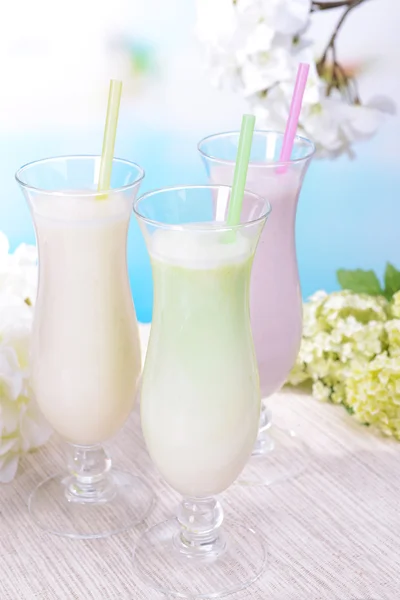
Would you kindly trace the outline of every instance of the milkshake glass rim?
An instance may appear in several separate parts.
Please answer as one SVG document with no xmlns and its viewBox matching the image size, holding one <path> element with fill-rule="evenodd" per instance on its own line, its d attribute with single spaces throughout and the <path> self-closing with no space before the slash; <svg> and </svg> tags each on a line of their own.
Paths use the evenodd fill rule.
<svg viewBox="0 0 400 600">
<path fill-rule="evenodd" d="M 137 176 L 133 182 L 125 185 L 116 187 L 106 191 L 90 190 L 51 190 L 33 186 L 27 183 L 23 177 L 24 173 L 33 167 L 48 164 L 59 162 L 65 162 L 69 160 L 92 161 L 98 161 L 100 168 L 101 155 L 85 155 L 62 155 L 44 158 L 31 161 L 21 166 L 15 173 L 15 179 L 22 188 L 31 192 L 38 193 L 42 195 L 69 197 L 74 197 L 78 196 L 87 198 L 101 196 L 108 193 L 118 193 L 127 191 L 135 187 L 144 179 L 145 173 L 144 169 L 135 162 L 120 158 L 114 157 L 112 163 L 121 164 L 133 168 L 137 171 Z"/>
<path fill-rule="evenodd" d="M 299 141 L 304 143 L 309 147 L 309 151 L 304 156 L 286 161 L 254 161 L 250 160 L 248 165 L 254 168 L 260 167 L 263 168 L 273 168 L 279 166 L 287 166 L 304 162 L 312 158 L 316 150 L 314 142 L 304 136 L 296 135 L 293 142 Z M 201 147 L 206 143 L 218 139 L 227 138 L 234 135 L 239 136 L 240 132 L 239 129 L 211 134 L 201 139 L 197 144 L 197 148 L 202 157 L 222 164 L 231 165 L 235 165 L 235 160 L 231 160 L 216 156 L 204 151 Z M 284 137 L 284 132 L 276 130 L 258 130 L 254 130 L 253 139 L 258 136 L 265 136 L 269 134 L 273 134 Z"/>
<path fill-rule="evenodd" d="M 147 199 L 167 192 L 180 192 L 185 191 L 223 189 L 231 191 L 232 187 L 227 185 L 217 184 L 191 184 L 185 185 L 169 186 L 155 189 L 143 194 L 134 201 L 133 207 L 133 211 L 136 217 L 141 221 L 151 226 L 172 231 L 187 231 L 194 222 L 190 222 L 181 224 L 172 224 L 148 218 L 140 212 L 139 205 Z M 235 225 L 229 225 L 225 222 L 217 222 L 216 226 L 211 228 L 206 226 L 212 221 L 196 222 L 195 232 L 221 232 L 226 231 L 239 230 L 261 223 L 266 220 L 272 210 L 270 202 L 263 196 L 249 190 L 245 189 L 245 195 L 251 196 L 255 199 L 260 200 L 264 203 L 264 208 L 262 214 L 256 218 L 245 221 Z M 201 226 L 204 222 L 204 227 Z"/>
</svg>

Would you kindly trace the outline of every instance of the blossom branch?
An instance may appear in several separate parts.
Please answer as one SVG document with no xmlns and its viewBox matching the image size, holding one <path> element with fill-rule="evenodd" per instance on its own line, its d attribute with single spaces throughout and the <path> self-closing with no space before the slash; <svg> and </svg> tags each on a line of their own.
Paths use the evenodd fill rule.
<svg viewBox="0 0 400 600">
<path fill-rule="evenodd" d="M 357 86 L 358 64 L 349 69 L 340 59 L 338 41 L 342 29 L 350 12 L 368 0 L 286 0 L 282 2 L 261 2 L 257 0 L 246 0 L 245 5 L 251 8 L 253 17 L 249 20 L 247 10 L 239 10 L 240 0 L 230 0 L 218 4 L 222 7 L 216 12 L 213 2 L 200 2 L 198 30 L 199 37 L 208 45 L 209 60 L 216 83 L 221 87 L 229 86 L 236 91 L 240 91 L 262 123 L 280 129 L 285 128 L 285 107 L 289 106 L 292 89 L 289 83 L 297 68 L 299 61 L 310 63 L 313 67 L 303 105 L 302 119 L 300 125 L 302 132 L 314 141 L 320 156 L 336 157 L 344 153 L 351 154 L 353 145 L 356 141 L 372 137 L 381 122 L 382 113 L 390 111 L 389 100 L 373 102 L 362 107 Z M 316 60 L 314 43 L 305 33 L 315 14 L 337 8 L 333 25 Z"/>
<path fill-rule="evenodd" d="M 331 79 L 327 87 L 326 94 L 328 97 L 333 89 L 348 89 L 351 78 L 348 77 L 343 68 L 338 62 L 336 58 L 336 47 L 335 45 L 337 37 L 347 17 L 352 10 L 367 0 L 342 0 L 335 2 L 313 2 L 313 6 L 319 6 L 320 11 L 329 8 L 336 8 L 342 6 L 347 7 L 340 18 L 330 38 L 321 58 L 317 63 L 317 70 L 320 77 L 323 77 L 326 73 L 326 66 L 328 55 L 331 52 L 333 61 L 332 70 L 330 75 Z M 356 104 L 361 104 L 356 87 L 354 85 L 354 97 L 349 100 Z"/>
<path fill-rule="evenodd" d="M 339 20 L 337 25 L 332 35 L 324 52 L 322 57 L 319 62 L 323 64 L 326 60 L 329 50 L 333 48 L 337 37 L 340 30 L 349 13 L 355 8 L 367 0 L 349 0 L 346 2 L 347 8 L 344 12 Z"/>
<path fill-rule="evenodd" d="M 332 9 L 337 8 L 348 7 L 353 4 L 354 0 L 344 0 L 330 1 L 314 0 L 312 3 L 312 12 L 316 11 L 320 11 Z"/>
</svg>

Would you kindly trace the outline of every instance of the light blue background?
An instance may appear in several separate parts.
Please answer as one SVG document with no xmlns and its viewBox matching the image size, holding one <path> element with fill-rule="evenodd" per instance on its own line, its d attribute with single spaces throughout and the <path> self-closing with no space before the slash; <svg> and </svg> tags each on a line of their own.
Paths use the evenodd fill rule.
<svg viewBox="0 0 400 600">
<path fill-rule="evenodd" d="M 297 222 L 297 243 L 300 274 L 304 299 L 318 289 L 330 291 L 337 289 L 335 273 L 338 268 L 374 268 L 380 276 L 388 259 L 400 268 L 400 238 L 399 234 L 400 210 L 399 196 L 400 172 L 393 162 L 375 159 L 379 152 L 379 138 L 358 147 L 358 158 L 353 161 L 344 157 L 336 161 L 316 161 L 311 165 L 300 199 Z M 22 241 L 34 243 L 34 233 L 28 209 L 14 179 L 14 173 L 19 166 L 32 160 L 53 155 L 98 153 L 102 140 L 101 126 L 92 130 L 41 132 L 9 135 L 2 142 L 0 150 L 0 174 L 1 180 L 0 227 L 9 237 L 13 249 Z M 167 185 L 206 182 L 206 176 L 196 148 L 197 140 L 213 131 L 180 133 L 140 128 L 139 124 L 120 124 L 115 155 L 138 162 L 147 172 L 140 192 Z M 128 245 L 128 260 L 130 280 L 139 321 L 146 322 L 151 321 L 152 293 L 151 273 L 146 249 L 137 224 L 132 217 Z"/>
</svg>

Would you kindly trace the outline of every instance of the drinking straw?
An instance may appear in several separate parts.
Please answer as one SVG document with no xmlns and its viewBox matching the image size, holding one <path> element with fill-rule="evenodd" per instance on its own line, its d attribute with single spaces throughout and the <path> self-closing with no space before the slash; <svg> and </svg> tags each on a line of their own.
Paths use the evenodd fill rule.
<svg viewBox="0 0 400 600">
<path fill-rule="evenodd" d="M 122 81 L 112 79 L 110 82 L 107 111 L 104 133 L 98 185 L 98 191 L 104 191 L 109 190 L 111 181 L 112 167 L 117 127 L 122 88 Z M 100 199 L 107 197 L 101 196 Z"/>
<path fill-rule="evenodd" d="M 282 162 L 290 161 L 292 151 L 297 129 L 303 98 L 309 71 L 309 64 L 305 63 L 300 63 L 298 68 L 295 86 L 293 94 L 288 118 L 284 135 L 282 147 L 279 160 Z"/>
<path fill-rule="evenodd" d="M 227 217 L 227 224 L 231 226 L 235 226 L 239 224 L 240 220 L 243 200 L 249 162 L 251 150 L 255 121 L 254 115 L 245 114 L 243 115 L 237 153 L 233 182 Z"/>
</svg>

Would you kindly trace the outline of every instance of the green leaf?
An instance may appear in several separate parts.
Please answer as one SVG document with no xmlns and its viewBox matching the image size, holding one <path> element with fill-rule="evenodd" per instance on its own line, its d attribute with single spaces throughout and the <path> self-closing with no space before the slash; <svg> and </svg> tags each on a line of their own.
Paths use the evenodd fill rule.
<svg viewBox="0 0 400 600">
<path fill-rule="evenodd" d="M 389 299 L 398 291 L 400 290 L 400 272 L 393 265 L 388 262 L 386 268 L 384 277 L 385 287 L 385 296 Z"/>
<path fill-rule="evenodd" d="M 343 289 L 349 290 L 355 293 L 364 293 L 370 295 L 382 295 L 383 293 L 380 283 L 376 275 L 373 270 L 365 271 L 360 269 L 354 270 L 347 270 L 341 269 L 337 271 L 337 278 L 339 283 Z"/>
</svg>

